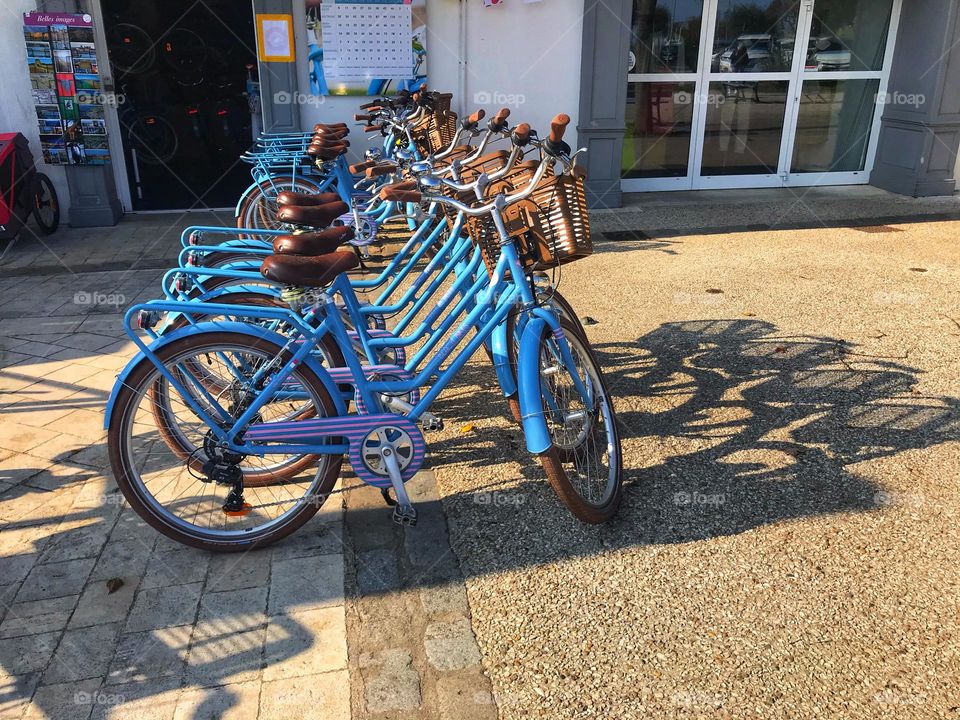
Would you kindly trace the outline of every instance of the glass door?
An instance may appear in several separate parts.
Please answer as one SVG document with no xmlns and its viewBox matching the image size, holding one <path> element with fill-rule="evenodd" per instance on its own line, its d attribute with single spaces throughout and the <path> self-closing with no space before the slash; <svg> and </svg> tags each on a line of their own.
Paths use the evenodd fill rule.
<svg viewBox="0 0 960 720">
<path fill-rule="evenodd" d="M 780 184 L 780 159 L 784 151 L 790 124 L 791 92 L 800 60 L 794 51 L 801 22 L 801 4 L 799 0 L 716 0 L 712 5 L 709 25 L 710 67 L 705 71 L 703 98 L 705 107 L 697 133 L 700 145 L 695 167 L 694 188 L 774 186 Z"/>
<path fill-rule="evenodd" d="M 784 184 L 791 186 L 867 182 L 872 169 L 883 106 L 889 102 L 917 102 L 917 98 L 887 97 L 887 84 L 901 6 L 901 0 L 817 0 L 807 18 L 804 30 L 805 56 L 795 96 L 796 116 L 792 141 L 786 152 Z"/>
<path fill-rule="evenodd" d="M 871 169 L 901 0 L 633 0 L 625 135 L 622 162 L 623 191 L 758 187 L 866 182 Z"/>
<path fill-rule="evenodd" d="M 697 96 L 703 52 L 701 40 L 704 24 L 704 0 L 634 0 L 631 27 L 631 49 L 629 58 L 626 125 L 622 159 L 622 186 L 624 191 L 690 189 L 695 127 L 699 106 Z"/>
</svg>

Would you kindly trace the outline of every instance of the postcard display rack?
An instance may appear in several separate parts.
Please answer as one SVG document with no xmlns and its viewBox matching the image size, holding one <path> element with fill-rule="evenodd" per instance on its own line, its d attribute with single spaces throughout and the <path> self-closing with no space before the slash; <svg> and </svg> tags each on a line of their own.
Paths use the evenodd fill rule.
<svg viewBox="0 0 960 720">
<path fill-rule="evenodd" d="M 32 12 L 24 15 L 24 28 L 30 77 L 44 162 L 57 165 L 103 165 L 110 162 L 105 123 L 104 105 L 91 15 L 81 14 Z"/>
</svg>

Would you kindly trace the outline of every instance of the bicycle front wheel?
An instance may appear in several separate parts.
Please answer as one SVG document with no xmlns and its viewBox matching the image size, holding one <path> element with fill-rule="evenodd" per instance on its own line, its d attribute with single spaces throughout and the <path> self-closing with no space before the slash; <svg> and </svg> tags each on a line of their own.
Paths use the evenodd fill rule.
<svg viewBox="0 0 960 720">
<path fill-rule="evenodd" d="M 263 456 L 246 456 L 239 459 L 241 475 L 264 473 L 283 466 L 283 477 L 265 487 L 243 487 L 243 511 L 229 507 L 228 496 L 236 488 L 211 481 L 199 466 L 217 452 L 210 429 L 195 412 L 196 397 L 183 397 L 171 386 L 164 410 L 176 414 L 176 428 L 182 436 L 172 448 L 169 442 L 170 427 L 157 427 L 155 390 L 161 377 L 158 367 L 146 358 L 130 373 L 116 400 L 108 431 L 108 445 L 112 469 L 120 490 L 133 509 L 150 525 L 176 542 L 213 551 L 240 551 L 272 543 L 299 528 L 315 514 L 337 482 L 343 455 L 301 455 L 272 451 L 265 446 Z M 208 332 L 181 338 L 157 350 L 158 361 L 176 377 L 199 379 L 209 386 L 208 377 L 197 378 L 198 368 L 215 377 L 238 376 L 218 366 L 227 358 L 238 368 L 254 368 L 282 353 L 282 348 L 275 343 L 238 333 Z M 336 406 L 321 380 L 305 365 L 298 366 L 284 385 L 284 392 L 297 395 L 299 417 L 328 417 L 336 415 Z M 243 396 L 242 379 L 218 393 L 217 404 L 237 416 L 243 406 L 234 407 L 230 399 Z M 188 444 L 196 449 L 185 459 L 182 448 Z M 299 466 L 297 476 L 290 472 L 292 466 Z"/>
<path fill-rule="evenodd" d="M 622 497 L 622 453 L 613 404 L 607 391 L 602 371 L 586 339 L 570 320 L 561 316 L 560 322 L 573 359 L 573 368 L 564 362 L 560 347 L 549 326 L 545 326 L 540 340 L 539 373 L 544 412 L 553 446 L 540 456 L 541 463 L 554 490 L 573 515 L 583 522 L 593 524 L 607 521 L 617 513 Z M 587 395 L 578 390 L 574 381 L 574 373 L 579 376 Z"/>
</svg>

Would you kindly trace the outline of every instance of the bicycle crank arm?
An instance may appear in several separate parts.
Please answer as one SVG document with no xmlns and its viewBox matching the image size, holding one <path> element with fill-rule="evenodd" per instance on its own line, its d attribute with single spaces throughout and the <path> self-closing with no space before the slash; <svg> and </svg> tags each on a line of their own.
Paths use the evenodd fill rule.
<svg viewBox="0 0 960 720">
<path fill-rule="evenodd" d="M 397 503 L 394 507 L 393 516 L 394 522 L 404 526 L 415 526 L 417 522 L 417 512 L 409 498 L 405 488 L 400 467 L 394 450 L 390 445 L 386 445 L 379 451 L 389 475 L 396 498 Z"/>
</svg>

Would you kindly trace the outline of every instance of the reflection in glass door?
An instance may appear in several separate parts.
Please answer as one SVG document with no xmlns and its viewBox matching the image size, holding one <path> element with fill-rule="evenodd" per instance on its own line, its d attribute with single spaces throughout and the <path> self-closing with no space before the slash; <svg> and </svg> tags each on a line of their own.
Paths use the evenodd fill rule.
<svg viewBox="0 0 960 720">
<path fill-rule="evenodd" d="M 866 182 L 869 174 L 901 0 L 634 0 L 622 174 L 624 191 L 796 185 Z"/>
<path fill-rule="evenodd" d="M 697 170 L 700 186 L 729 184 L 726 178 L 733 176 L 755 176 L 744 181 L 750 185 L 779 183 L 778 173 L 792 76 L 795 63 L 794 52 L 800 16 L 800 0 L 753 0 L 752 4 L 737 0 L 718 0 L 709 34 L 712 49 L 710 68 L 706 80 L 706 92 L 702 100 L 705 106 L 701 131 L 702 145 Z M 718 183 L 710 182 L 713 177 L 722 178 Z"/>
<path fill-rule="evenodd" d="M 689 186 L 690 166 L 698 72 L 702 54 L 700 44 L 703 22 L 704 0 L 634 0 L 631 28 L 631 48 L 629 61 L 626 124 L 622 162 L 622 176 L 628 180 L 641 180 L 646 189 L 682 189 Z"/>
<path fill-rule="evenodd" d="M 867 182 L 871 168 L 881 109 L 886 101 L 886 83 L 892 52 L 892 40 L 900 8 L 897 0 L 817 0 L 808 21 L 807 43 L 797 96 L 796 128 L 787 161 L 788 173 L 784 182 L 790 185 L 810 185 L 825 182 Z"/>
</svg>

